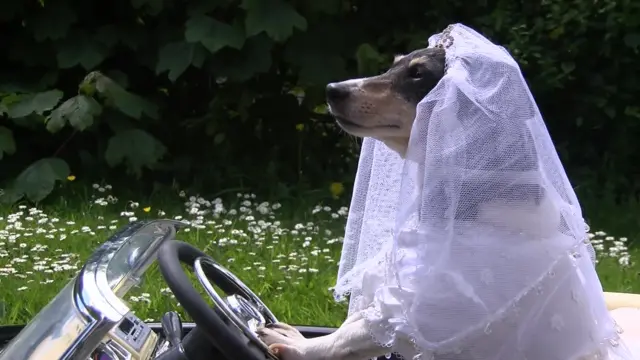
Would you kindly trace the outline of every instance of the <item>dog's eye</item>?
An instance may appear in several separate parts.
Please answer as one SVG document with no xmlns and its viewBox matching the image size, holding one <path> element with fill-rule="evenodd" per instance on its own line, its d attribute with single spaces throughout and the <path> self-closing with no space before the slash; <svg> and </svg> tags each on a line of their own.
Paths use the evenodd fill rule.
<svg viewBox="0 0 640 360">
<path fill-rule="evenodd" d="M 408 72 L 409 77 L 413 78 L 414 79 L 420 79 L 422 76 L 422 71 L 419 66 L 411 66 L 413 67 L 409 67 Z"/>
</svg>

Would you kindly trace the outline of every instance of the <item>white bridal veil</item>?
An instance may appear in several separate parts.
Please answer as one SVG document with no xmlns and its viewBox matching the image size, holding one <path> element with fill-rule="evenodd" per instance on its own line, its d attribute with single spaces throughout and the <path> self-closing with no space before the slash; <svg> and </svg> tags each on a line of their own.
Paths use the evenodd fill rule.
<svg viewBox="0 0 640 360">
<path fill-rule="evenodd" d="M 419 103 L 406 155 L 401 157 L 377 140 L 367 138 L 363 142 L 335 293 L 338 299 L 351 294 L 349 313 L 362 312 L 375 340 L 406 359 L 489 360 L 542 360 L 631 359 L 606 309 L 602 289 L 593 264 L 593 249 L 588 241 L 579 203 L 565 173 L 540 113 L 516 62 L 503 47 L 495 45 L 472 29 L 456 23 L 429 39 L 429 47 L 440 46 L 446 49 L 446 73 L 435 88 Z"/>
</svg>

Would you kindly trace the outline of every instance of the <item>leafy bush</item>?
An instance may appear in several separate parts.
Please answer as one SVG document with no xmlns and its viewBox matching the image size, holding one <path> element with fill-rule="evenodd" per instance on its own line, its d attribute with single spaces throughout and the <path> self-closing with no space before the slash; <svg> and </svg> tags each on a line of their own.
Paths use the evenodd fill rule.
<svg viewBox="0 0 640 360">
<path fill-rule="evenodd" d="M 593 190 L 606 184 L 615 189 L 629 188 L 640 163 L 636 143 L 640 109 L 633 101 L 640 90 L 635 62 L 640 44 L 640 4 L 631 0 L 511 1 L 437 1 L 426 3 L 398 2 L 391 4 L 381 0 L 239 0 L 115 0 L 106 3 L 70 0 L 9 1 L 0 13 L 0 39 L 6 54 L 0 59 L 0 180 L 6 183 L 2 201 L 43 200 L 67 175 L 114 178 L 120 171 L 142 181 L 193 183 L 195 178 L 210 187 L 246 185 L 283 192 L 288 184 L 316 186 L 353 177 L 357 143 L 337 130 L 323 106 L 326 82 L 379 73 L 395 54 L 425 46 L 428 37 L 452 22 L 464 22 L 506 46 L 520 62 L 565 161 L 574 177 Z"/>
</svg>

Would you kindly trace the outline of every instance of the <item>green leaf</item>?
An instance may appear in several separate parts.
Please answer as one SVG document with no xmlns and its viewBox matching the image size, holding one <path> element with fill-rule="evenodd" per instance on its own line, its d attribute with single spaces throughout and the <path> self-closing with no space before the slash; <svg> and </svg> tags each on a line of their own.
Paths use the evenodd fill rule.
<svg viewBox="0 0 640 360">
<path fill-rule="evenodd" d="M 119 43 L 119 36 L 121 29 L 114 24 L 110 24 L 99 27 L 96 32 L 95 40 L 98 41 L 108 47 L 112 47 Z"/>
<path fill-rule="evenodd" d="M 560 36 L 564 34 L 564 27 L 561 25 L 552 30 L 549 34 L 549 37 L 552 39 L 556 39 L 560 37 Z"/>
<path fill-rule="evenodd" d="M 236 49 L 241 49 L 245 41 L 244 33 L 242 29 L 220 22 L 206 15 L 194 15 L 186 23 L 185 38 L 188 43 L 200 43 L 212 53 L 214 53 L 223 48 L 228 47 Z"/>
<path fill-rule="evenodd" d="M 121 89 L 114 89 L 107 94 L 111 97 L 111 104 L 120 111 L 129 116 L 136 119 L 142 119 L 143 114 L 153 119 L 158 119 L 158 107 L 153 103 L 137 95 L 120 88 Z"/>
<path fill-rule="evenodd" d="M 16 145 L 15 140 L 13 136 L 13 132 L 9 129 L 0 125 L 0 160 L 2 160 L 4 154 L 11 155 L 15 153 L 16 149 Z"/>
<path fill-rule="evenodd" d="M 66 37 L 72 25 L 78 20 L 75 12 L 65 1 L 51 6 L 47 6 L 41 9 L 37 15 L 27 21 L 27 26 L 32 29 L 36 41 L 41 42 L 47 39 L 55 40 L 62 39 Z"/>
<path fill-rule="evenodd" d="M 102 43 L 82 33 L 72 37 L 67 37 L 62 41 L 57 44 L 57 57 L 58 66 L 63 69 L 71 68 L 80 64 L 86 70 L 91 70 L 101 63 L 105 59 L 108 54 L 108 48 Z"/>
<path fill-rule="evenodd" d="M 25 117 L 33 113 L 41 115 L 46 111 L 53 109 L 59 102 L 63 95 L 62 91 L 55 89 L 53 90 L 31 94 L 24 94 L 18 95 L 9 102 L 8 102 L 6 97 L 2 99 L 2 103 L 6 106 L 7 115 L 11 118 L 16 118 Z"/>
<path fill-rule="evenodd" d="M 4 191 L 0 191 L 0 204 L 6 204 L 10 205 L 15 203 L 24 197 L 24 193 L 20 193 L 12 187 L 7 187 L 9 188 L 4 189 Z"/>
<path fill-rule="evenodd" d="M 304 31 L 307 29 L 307 21 L 289 4 L 281 0 L 242 0 L 241 7 L 248 11 L 245 21 L 246 36 L 248 37 L 256 35 L 264 31 L 276 42 L 282 42 L 291 36 L 295 28 Z"/>
<path fill-rule="evenodd" d="M 178 42 L 173 42 L 166 44 L 160 49 L 156 69 L 156 75 L 169 70 L 168 78 L 173 82 L 177 80 L 179 76 L 183 74 L 190 65 L 194 65 L 196 67 L 201 67 L 205 59 L 205 52 L 201 45 L 182 41 Z"/>
<path fill-rule="evenodd" d="M 132 50 L 138 50 L 140 45 L 147 43 L 150 32 L 146 31 L 143 25 L 137 23 L 133 24 L 120 24 L 109 24 L 98 27 L 93 40 L 109 49 L 119 44 L 123 44 Z"/>
<path fill-rule="evenodd" d="M 624 110 L 624 114 L 628 116 L 631 116 L 640 119 L 640 107 L 636 106 L 626 106 Z"/>
<path fill-rule="evenodd" d="M 259 73 L 263 73 L 268 71 L 272 64 L 272 58 L 271 51 L 273 46 L 273 42 L 265 33 L 248 39 L 241 51 L 237 51 L 228 57 L 214 58 L 211 63 L 210 71 L 217 76 L 222 76 L 227 77 L 232 81 L 242 82 L 247 80 Z"/>
<path fill-rule="evenodd" d="M 198 1 L 190 1 L 187 7 L 187 15 L 190 17 L 206 14 L 216 9 L 222 5 L 224 5 L 227 0 L 202 0 Z"/>
<path fill-rule="evenodd" d="M 336 14 L 342 9 L 342 0 L 324 0 L 320 1 L 314 0 L 309 0 L 306 4 L 308 11 L 312 13 L 322 13 L 331 15 Z"/>
<path fill-rule="evenodd" d="M 132 0 L 131 2 L 132 6 L 136 9 L 139 9 L 146 5 L 147 5 L 147 9 L 149 9 L 148 13 L 152 15 L 156 15 L 160 13 L 163 9 L 164 5 L 162 0 Z"/>
<path fill-rule="evenodd" d="M 612 106 L 606 106 L 604 109 L 605 114 L 609 117 L 609 118 L 614 119 L 616 115 L 616 109 Z"/>
<path fill-rule="evenodd" d="M 117 84 L 124 89 L 128 88 L 129 86 L 129 80 L 127 74 L 119 70 L 110 70 L 104 75 L 111 79 Z"/>
<path fill-rule="evenodd" d="M 299 60 L 300 68 L 298 82 L 298 84 L 303 85 L 323 84 L 337 80 L 346 77 L 346 65 L 343 58 L 337 55 L 319 55 L 317 56 L 306 56 Z"/>
<path fill-rule="evenodd" d="M 572 72 L 575 68 L 575 63 L 571 62 L 563 62 L 561 65 L 562 70 L 566 73 L 568 73 Z"/>
<path fill-rule="evenodd" d="M 0 21 L 4 22 L 10 20 L 15 16 L 22 12 L 25 4 L 21 2 L 17 1 L 10 1 L 5 3 L 4 3 L 2 7 L 2 11 L 0 11 Z"/>
<path fill-rule="evenodd" d="M 52 46 L 49 44 L 44 45 L 40 43 L 36 42 L 32 34 L 27 31 L 21 29 L 23 31 L 13 31 L 3 30 L 3 35 L 2 46 L 4 50 L 4 56 L 13 62 L 19 63 L 22 68 L 38 68 L 40 69 L 53 68 L 51 57 Z M 31 76 L 31 69 L 20 75 Z M 20 24 L 15 27 L 20 29 Z M 15 71 L 15 66 L 10 67 Z"/>
<path fill-rule="evenodd" d="M 105 159 L 110 166 L 113 167 L 126 162 L 131 171 L 139 176 L 143 167 L 151 168 L 154 165 L 159 162 L 166 152 L 166 147 L 154 137 L 145 131 L 140 129 L 130 129 L 117 133 L 109 139 L 105 155 Z"/>
<path fill-rule="evenodd" d="M 107 105 L 117 109 L 123 113 L 135 119 L 141 119 L 144 114 L 153 119 L 158 119 L 158 107 L 153 103 L 137 95 L 127 91 L 111 79 L 99 72 L 95 71 L 88 74 L 80 85 L 81 89 L 89 89 L 93 88 L 100 96 L 106 100 Z"/>
<path fill-rule="evenodd" d="M 34 74 L 35 79 L 29 79 L 29 75 L 24 73 L 17 75 L 12 74 L 8 75 L 2 74 L 7 80 L 2 81 L 0 84 L 0 93 L 30 93 L 41 92 L 49 89 L 55 85 L 58 79 L 58 71 L 50 71 L 44 74 Z"/>
<path fill-rule="evenodd" d="M 637 50 L 640 45 L 640 33 L 636 32 L 634 33 L 630 33 L 624 36 L 624 41 L 625 45 L 634 50 Z"/>
<path fill-rule="evenodd" d="M 114 110 L 106 109 L 105 110 L 102 115 L 102 117 L 113 132 L 116 133 L 135 128 L 135 123 L 131 121 L 131 119 L 122 113 Z"/>
<path fill-rule="evenodd" d="M 12 200 L 17 200 L 25 195 L 30 201 L 37 202 L 42 200 L 53 191 L 56 181 L 60 181 L 64 180 L 69 176 L 70 172 L 69 166 L 64 160 L 57 158 L 45 158 L 37 161 L 32 164 L 20 173 L 14 181 L 10 191 L 14 195 Z"/>
<path fill-rule="evenodd" d="M 219 133 L 217 134 L 216 134 L 213 141 L 215 145 L 218 145 L 223 142 L 225 138 L 225 134 L 223 133 Z"/>
<path fill-rule="evenodd" d="M 356 56 L 358 71 L 359 74 L 364 75 L 374 75 L 378 73 L 381 68 L 381 64 L 384 60 L 383 56 L 370 44 L 364 43 L 359 46 L 356 51 Z"/>
<path fill-rule="evenodd" d="M 285 47 L 284 56 L 285 61 L 293 65 L 299 69 L 298 78 L 298 85 L 314 85 L 321 84 L 341 79 L 347 76 L 345 62 L 338 49 L 328 42 L 322 39 L 331 38 L 340 35 L 333 32 L 335 31 L 327 27 L 323 29 L 313 28 L 308 32 L 298 33 L 291 38 L 287 43 Z"/>
<path fill-rule="evenodd" d="M 68 123 L 77 130 L 82 131 L 91 126 L 94 122 L 94 118 L 101 114 L 102 108 L 100 104 L 94 99 L 85 95 L 77 95 L 76 97 L 70 98 L 53 111 L 47 120 L 46 126 L 48 131 L 54 133 L 60 130 Z"/>
<path fill-rule="evenodd" d="M 32 130 L 37 130 L 41 129 L 41 125 L 46 122 L 45 116 L 33 113 L 25 117 L 11 118 L 12 122 L 18 126 Z"/>
</svg>

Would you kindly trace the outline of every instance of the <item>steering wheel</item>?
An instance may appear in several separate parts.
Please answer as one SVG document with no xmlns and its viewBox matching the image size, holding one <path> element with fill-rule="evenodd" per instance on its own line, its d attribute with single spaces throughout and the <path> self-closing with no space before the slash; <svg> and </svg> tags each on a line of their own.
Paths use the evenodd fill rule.
<svg viewBox="0 0 640 360">
<path fill-rule="evenodd" d="M 256 328 L 278 322 L 273 314 L 255 294 L 232 273 L 203 252 L 185 242 L 170 240 L 162 245 L 158 253 L 158 262 L 160 270 L 168 286 L 182 306 L 218 350 L 226 357 L 230 359 L 263 360 L 267 359 L 274 360 L 278 359 L 258 337 L 255 333 Z M 182 267 L 181 262 L 193 268 L 199 281 L 215 304 L 215 308 L 210 307 L 203 297 L 196 290 Z M 228 295 L 224 298 L 220 297 L 209 280 L 210 279 Z"/>
</svg>

